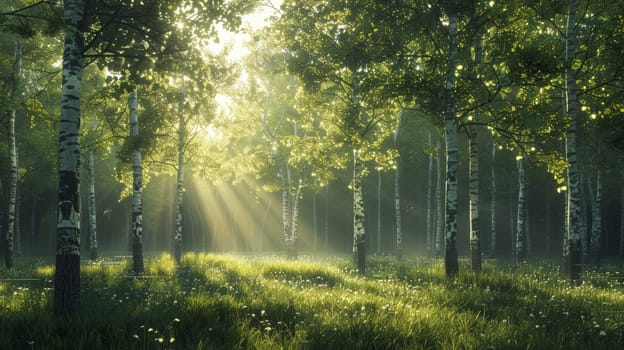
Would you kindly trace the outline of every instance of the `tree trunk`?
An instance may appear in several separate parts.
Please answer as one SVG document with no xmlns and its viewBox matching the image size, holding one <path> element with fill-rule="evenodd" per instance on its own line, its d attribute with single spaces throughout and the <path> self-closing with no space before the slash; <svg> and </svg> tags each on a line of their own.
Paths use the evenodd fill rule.
<svg viewBox="0 0 624 350">
<path fill-rule="evenodd" d="M 589 250 L 588 227 L 588 209 L 586 195 L 586 191 L 588 188 L 589 200 L 590 204 L 589 207 L 591 210 L 591 204 L 593 200 L 593 189 L 591 183 L 591 178 L 589 184 L 585 177 L 579 174 L 579 180 L 580 216 L 579 220 L 580 240 L 581 244 L 580 246 L 582 259 L 582 263 L 587 262 L 588 258 Z M 585 186 L 586 182 L 588 184 L 587 189 Z"/>
<path fill-rule="evenodd" d="M 316 189 L 315 187 L 312 193 L 312 208 L 313 226 L 314 248 L 314 252 L 318 252 L 318 229 L 317 220 L 318 222 L 317 216 L 318 218 L 317 211 L 317 196 Z"/>
<path fill-rule="evenodd" d="M 377 210 L 377 254 L 381 254 L 381 230 L 382 226 L 381 224 L 382 216 L 381 212 L 382 202 L 381 192 L 382 186 L 382 179 L 381 170 L 378 170 L 377 173 Z"/>
<path fill-rule="evenodd" d="M 184 112 L 184 107 L 186 91 L 184 79 L 182 78 L 180 98 L 178 108 L 178 154 L 177 175 L 176 198 L 176 217 L 175 224 L 174 247 L 174 258 L 177 264 L 181 263 L 182 249 L 183 219 L 184 195 L 185 190 L 184 185 L 184 153 L 186 141 L 186 124 L 183 112 Z"/>
<path fill-rule="evenodd" d="M 576 73 L 573 66 L 575 60 L 576 42 L 576 22 L 577 0 L 569 0 L 568 5 L 568 12 L 566 28 L 566 53 L 565 62 L 566 84 L 566 100 L 567 112 L 569 119 L 569 124 L 566 137 L 566 159 L 568 163 L 567 174 L 568 215 L 567 219 L 570 263 L 570 279 L 572 284 L 580 284 L 581 264 L 580 217 L 580 198 L 579 177 L 577 167 L 576 144 L 576 139 L 578 103 L 576 92 Z"/>
<path fill-rule="evenodd" d="M 446 221 L 445 244 L 445 272 L 448 277 L 457 275 L 459 271 L 459 267 L 456 242 L 457 224 L 457 165 L 458 161 L 457 140 L 457 132 L 454 95 L 455 81 L 456 59 L 458 47 L 457 42 L 457 15 L 452 12 L 449 16 L 449 31 L 450 43 L 445 92 L 445 125 L 447 157 L 446 188 Z"/>
<path fill-rule="evenodd" d="M 398 260 L 402 258 L 402 220 L 401 211 L 400 188 L 400 168 L 401 160 L 399 155 L 395 169 L 394 176 L 394 191 L 395 213 L 396 237 L 395 241 L 396 247 L 395 247 Z M 400 129 L 401 116 L 401 112 L 398 113 L 397 123 L 393 137 L 393 143 L 394 147 L 398 150 L 398 140 Z"/>
<path fill-rule="evenodd" d="M 328 210 L 328 202 L 329 186 L 328 184 L 325 188 L 324 201 L 324 248 L 326 253 L 328 250 L 328 239 L 329 231 Z"/>
<path fill-rule="evenodd" d="M 474 125 L 470 127 L 469 144 L 469 151 L 470 155 L 469 166 L 469 192 L 470 222 L 470 243 L 471 265 L 473 272 L 480 272 L 482 263 L 481 255 L 480 242 L 479 213 L 479 165 L 478 144 L 476 127 Z"/>
<path fill-rule="evenodd" d="M 435 239 L 435 255 L 439 257 L 442 253 L 442 248 L 444 227 L 443 218 L 444 217 L 443 204 L 444 201 L 443 196 L 442 185 L 443 187 L 442 178 L 442 164 L 441 160 L 443 153 L 441 150 L 441 144 L 438 138 L 436 149 L 437 156 L 436 159 L 436 193 L 435 197 L 436 205 Z"/>
<path fill-rule="evenodd" d="M 529 191 L 529 181 L 528 176 L 525 169 L 524 181 L 525 185 L 524 186 L 524 204 L 525 202 L 524 209 L 524 226 L 525 234 L 524 232 L 525 240 L 525 249 L 526 257 L 530 257 L 532 254 L 532 249 L 530 224 L 529 195 L 528 197 Z"/>
<path fill-rule="evenodd" d="M 134 147 L 132 155 L 133 165 L 133 184 L 132 207 L 132 240 L 133 268 L 134 274 L 144 274 L 143 244 L 142 221 L 142 166 L 140 146 L 138 142 L 139 130 L 137 111 L 137 93 L 136 89 L 131 92 L 129 97 L 130 119 L 131 136 L 134 140 Z"/>
<path fill-rule="evenodd" d="M 596 189 L 594 194 L 592 197 L 592 225 L 591 238 L 590 255 L 593 263 L 596 267 L 600 267 L 600 259 L 602 228 L 602 214 L 601 210 L 602 194 L 602 182 L 600 169 L 596 169 Z"/>
<path fill-rule="evenodd" d="M 14 104 L 8 115 L 8 137 L 9 159 L 9 191 L 7 221 L 7 228 L 5 240 L 5 266 L 8 270 L 14 267 L 14 259 L 16 240 L 16 233 L 18 228 L 19 222 L 16 218 L 18 203 L 17 193 L 18 181 L 18 174 L 17 151 L 15 131 L 16 108 L 15 104 L 17 103 L 19 78 L 21 71 L 22 52 L 19 42 L 15 42 L 15 58 L 13 70 L 11 76 L 11 96 Z"/>
<path fill-rule="evenodd" d="M 292 214 L 291 225 L 292 229 L 290 237 L 290 250 L 289 259 L 298 259 L 298 226 L 299 206 L 300 196 L 301 198 L 302 182 L 300 178 L 297 187 L 295 193 L 292 197 Z"/>
<path fill-rule="evenodd" d="M 80 175 L 80 155 L 79 142 L 80 120 L 80 98 L 84 56 L 84 16 L 86 1 L 82 0 L 66 0 L 64 4 L 64 17 L 65 27 L 62 75 L 61 107 L 59 129 L 59 150 L 58 159 L 59 175 L 55 277 L 54 310 L 57 315 L 68 315 L 77 313 L 80 306 L 80 195 L 79 191 Z"/>
<path fill-rule="evenodd" d="M 435 238 L 434 233 L 432 229 L 433 211 L 432 195 L 433 189 L 432 190 L 433 182 L 433 148 L 431 136 L 431 131 L 429 131 L 428 136 L 428 146 L 430 151 L 428 159 L 428 173 L 427 196 L 426 198 L 427 202 L 426 227 L 426 251 L 429 256 L 433 256 L 433 245 Z"/>
<path fill-rule="evenodd" d="M 624 257 L 624 160 L 620 158 L 619 166 L 620 164 L 620 238 L 619 255 Z"/>
<path fill-rule="evenodd" d="M 516 238 L 516 260 L 518 264 L 524 263 L 526 260 L 526 239 L 525 204 L 526 206 L 525 195 L 526 191 L 525 186 L 525 178 L 524 159 L 520 158 L 518 161 L 518 197 Z"/>
<path fill-rule="evenodd" d="M 496 153 L 496 145 L 494 142 L 492 145 L 492 151 L 491 174 L 491 201 L 490 208 L 491 206 L 490 219 L 490 252 L 489 252 L 491 256 L 496 256 L 496 251 L 497 238 L 496 231 L 496 193 L 497 189 L 496 184 L 496 169 L 495 165 Z"/>
<path fill-rule="evenodd" d="M 353 154 L 353 225 L 353 248 L 354 260 L 360 275 L 364 275 L 365 271 L 365 260 L 366 256 L 365 249 L 365 215 L 362 185 L 362 179 L 363 173 L 362 164 L 359 158 L 359 150 L 354 149 Z"/>
<path fill-rule="evenodd" d="M 96 221 L 97 217 L 96 204 L 95 181 L 95 143 L 88 156 L 88 165 L 89 187 L 88 201 L 89 221 L 89 242 L 90 260 L 95 261 L 98 257 L 97 232 L 97 226 Z M 97 119 L 94 117 L 92 125 L 92 132 L 95 134 L 97 127 Z"/>
</svg>

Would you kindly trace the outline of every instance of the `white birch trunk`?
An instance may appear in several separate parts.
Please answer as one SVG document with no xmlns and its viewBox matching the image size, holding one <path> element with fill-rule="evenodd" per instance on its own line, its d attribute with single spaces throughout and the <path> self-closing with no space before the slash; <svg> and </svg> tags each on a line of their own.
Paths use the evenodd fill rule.
<svg viewBox="0 0 624 350">
<path fill-rule="evenodd" d="M 78 312 L 80 304 L 80 196 L 79 192 L 80 174 L 80 152 L 79 143 L 80 121 L 80 105 L 81 87 L 84 59 L 84 19 L 86 0 L 66 0 L 63 4 L 63 14 L 65 26 L 62 71 L 61 107 L 59 129 L 59 151 L 58 158 L 59 176 L 57 230 L 54 309 L 56 314 L 61 315 L 74 314 Z"/>
<path fill-rule="evenodd" d="M 292 229 L 290 237 L 291 251 L 289 258 L 293 259 L 297 259 L 298 255 L 298 251 L 297 247 L 299 235 L 298 228 L 299 207 L 299 203 L 301 195 L 302 187 L 302 182 L 300 178 L 299 180 L 295 192 L 292 196 L 292 218 L 291 223 Z"/>
<path fill-rule="evenodd" d="M 143 182 L 141 152 L 137 140 L 139 133 L 139 126 L 137 112 L 137 92 L 136 89 L 130 93 L 129 100 L 131 137 L 134 139 L 134 148 L 132 154 L 133 183 L 132 206 L 132 242 L 133 264 L 133 270 L 135 274 L 144 274 L 143 248 L 142 215 L 142 188 Z"/>
<path fill-rule="evenodd" d="M 470 127 L 469 144 L 469 151 L 470 155 L 469 166 L 469 198 L 470 218 L 469 222 L 470 240 L 471 267 L 474 272 L 480 272 L 482 263 L 481 258 L 480 238 L 479 217 L 479 163 L 478 144 L 476 127 L 474 125 Z"/>
<path fill-rule="evenodd" d="M 17 205 L 18 170 L 17 157 L 17 151 L 15 131 L 16 108 L 14 106 L 8 114 L 8 125 L 9 171 L 9 190 L 7 221 L 7 229 L 5 239 L 5 267 L 11 270 L 14 266 L 15 242 L 17 227 L 19 223 L 16 219 Z M 15 58 L 13 70 L 11 78 L 11 97 L 16 104 L 19 77 L 21 69 L 21 48 L 19 43 L 15 41 Z"/>
<path fill-rule="evenodd" d="M 518 161 L 518 196 L 516 230 L 516 259 L 517 263 L 524 263 L 526 260 L 526 236 L 525 207 L 526 203 L 525 198 L 525 178 L 524 159 L 521 157 Z"/>
<path fill-rule="evenodd" d="M 596 169 L 596 189 L 594 194 L 592 197 L 592 220 L 591 243 L 590 250 L 592 262 L 595 266 L 600 266 L 600 259 L 602 228 L 602 213 L 601 209 L 602 195 L 602 178 L 600 169 Z"/>
<path fill-rule="evenodd" d="M 318 250 L 318 227 L 317 223 L 318 219 L 317 210 L 317 198 L 316 187 L 312 193 L 312 205 L 313 227 L 314 247 L 314 251 L 317 252 Z"/>
<path fill-rule="evenodd" d="M 525 240 L 525 247 L 526 257 L 530 257 L 532 254 L 532 247 L 531 238 L 530 221 L 529 198 L 529 181 L 528 176 L 525 169 L 524 190 L 525 190 L 524 201 L 525 202 L 524 209 L 524 218 Z"/>
<path fill-rule="evenodd" d="M 401 211 L 400 188 L 400 160 L 401 162 L 400 155 L 397 159 L 397 162 L 394 174 L 394 185 L 395 219 L 396 230 L 395 241 L 395 247 L 397 256 L 400 260 L 402 257 L 402 220 Z M 398 151 L 398 140 L 400 129 L 401 115 L 400 111 L 397 120 L 397 125 L 393 137 L 393 142 L 394 146 Z"/>
<path fill-rule="evenodd" d="M 96 221 L 97 217 L 96 204 L 95 181 L 95 143 L 88 156 L 88 171 L 89 181 L 88 185 L 89 189 L 88 197 L 89 225 L 89 243 L 90 259 L 93 261 L 97 260 L 98 256 L 97 231 L 97 226 Z M 92 127 L 91 129 L 94 135 L 97 129 L 97 118 L 94 118 L 92 122 Z"/>
<path fill-rule="evenodd" d="M 433 256 L 433 246 L 435 238 L 434 233 L 432 229 L 433 211 L 432 195 L 433 189 L 433 147 L 432 143 L 431 132 L 428 132 L 428 146 L 430 152 L 428 158 L 428 179 L 426 200 L 427 200 L 426 227 L 426 251 L 429 256 Z"/>
<path fill-rule="evenodd" d="M 363 171 L 361 161 L 359 158 L 359 150 L 354 149 L 353 154 L 353 237 L 353 248 L 354 260 L 360 274 L 365 274 L 365 216 L 363 196 L 362 185 L 362 181 Z"/>
<path fill-rule="evenodd" d="M 324 248 L 327 253 L 328 250 L 328 241 L 329 231 L 328 210 L 328 202 L 329 186 L 328 184 L 325 188 L 324 201 Z"/>
<path fill-rule="evenodd" d="M 175 223 L 174 246 L 174 258 L 178 265 L 181 261 L 182 251 L 183 218 L 184 196 L 185 189 L 184 186 L 184 155 L 186 140 L 186 123 L 184 115 L 184 106 L 186 95 L 186 89 L 184 79 L 182 78 L 180 98 L 178 106 L 178 151 L 177 174 L 176 197 L 176 216 Z"/>
<path fill-rule="evenodd" d="M 439 256 L 442 254 L 444 226 L 444 218 L 445 216 L 443 207 L 444 197 L 443 199 L 442 163 L 441 158 L 445 152 L 441 152 L 441 144 L 439 140 L 437 142 L 436 151 L 437 155 L 436 160 L 436 192 L 435 199 L 436 203 L 435 238 L 435 255 Z"/>
<path fill-rule="evenodd" d="M 497 235 L 496 226 L 496 215 L 497 195 L 495 162 L 496 156 L 496 145 L 494 142 L 492 145 L 492 152 L 491 175 L 491 196 L 490 229 L 490 255 L 495 256 L 496 254 Z"/>
<path fill-rule="evenodd" d="M 620 238 L 619 255 L 624 257 L 624 160 L 621 159 L 619 163 L 620 167 Z"/>
<path fill-rule="evenodd" d="M 567 114 L 569 118 L 569 124 L 566 136 L 566 159 L 568 163 L 567 174 L 567 188 L 568 214 L 567 219 L 569 250 L 570 279 L 573 284 L 580 284 L 581 262 L 580 215 L 580 198 L 579 177 L 577 167 L 577 159 L 576 150 L 578 101 L 576 91 L 576 73 L 573 64 L 576 58 L 576 24 L 577 0 L 569 0 L 568 5 L 568 12 L 566 28 L 566 51 L 565 64 L 566 98 Z"/>
<path fill-rule="evenodd" d="M 590 209 L 592 204 L 594 195 L 593 190 L 591 183 L 591 178 L 589 182 L 588 182 L 585 177 L 579 174 L 579 193 L 580 203 L 579 201 L 580 209 L 579 227 L 580 233 L 580 246 L 582 259 L 582 263 L 587 262 L 589 251 L 588 226 L 588 212 L 586 194 L 586 189 L 589 195 Z M 587 184 L 587 187 L 584 185 Z"/>
<path fill-rule="evenodd" d="M 456 59 L 458 47 L 457 42 L 457 15 L 452 12 L 449 16 L 449 35 L 450 41 L 448 63 L 446 76 L 445 97 L 445 125 L 447 157 L 446 188 L 446 220 L 445 243 L 445 272 L 447 276 L 454 276 L 458 274 L 459 270 L 456 241 L 457 227 L 457 165 L 458 161 L 457 138 L 457 131 L 454 96 L 455 82 Z"/>
<path fill-rule="evenodd" d="M 382 179 L 381 170 L 378 170 L 377 175 L 377 211 L 377 254 L 381 254 L 381 227 L 382 229 L 381 220 L 382 220 L 381 211 L 382 198 L 381 195 L 382 183 Z"/>
</svg>

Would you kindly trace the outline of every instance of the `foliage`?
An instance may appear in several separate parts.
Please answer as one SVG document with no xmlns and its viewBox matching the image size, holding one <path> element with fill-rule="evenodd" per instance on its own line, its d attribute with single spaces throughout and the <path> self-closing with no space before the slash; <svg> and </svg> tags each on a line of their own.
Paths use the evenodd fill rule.
<svg viewBox="0 0 624 350">
<path fill-rule="evenodd" d="M 177 270 L 170 255 L 166 254 L 148 260 L 146 277 L 139 279 L 128 277 L 129 263 L 108 259 L 82 267 L 84 306 L 78 319 L 57 323 L 50 311 L 52 266 L 42 260 L 20 260 L 19 269 L 0 272 L 0 299 L 4 308 L 0 331 L 2 348 L 33 348 L 62 349 L 71 346 L 88 346 L 94 349 L 117 348 L 160 349 L 253 348 L 257 349 L 282 347 L 311 349 L 334 348 L 386 349 L 409 348 L 580 348 L 605 349 L 620 347 L 624 332 L 622 271 L 615 265 L 606 265 L 603 270 L 586 272 L 583 286 L 573 288 L 558 272 L 557 268 L 542 262 L 514 267 L 487 261 L 481 274 L 462 272 L 456 279 L 446 280 L 441 261 L 422 258 L 398 262 L 383 257 L 371 258 L 368 276 L 358 278 L 348 259 L 304 257 L 295 263 L 270 256 L 221 256 L 209 254 L 187 254 Z"/>
</svg>

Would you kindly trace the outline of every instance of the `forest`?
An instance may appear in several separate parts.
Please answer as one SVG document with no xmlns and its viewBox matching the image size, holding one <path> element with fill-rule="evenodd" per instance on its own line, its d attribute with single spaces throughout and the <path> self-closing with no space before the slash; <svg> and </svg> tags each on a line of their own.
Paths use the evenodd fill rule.
<svg viewBox="0 0 624 350">
<path fill-rule="evenodd" d="M 6 0 L 0 4 L 0 244 L 4 265 L 0 274 L 0 348 L 82 349 L 86 347 L 127 349 L 334 348 L 491 348 L 624 348 L 624 47 L 624 2 L 597 0 L 319 0 Z"/>
</svg>

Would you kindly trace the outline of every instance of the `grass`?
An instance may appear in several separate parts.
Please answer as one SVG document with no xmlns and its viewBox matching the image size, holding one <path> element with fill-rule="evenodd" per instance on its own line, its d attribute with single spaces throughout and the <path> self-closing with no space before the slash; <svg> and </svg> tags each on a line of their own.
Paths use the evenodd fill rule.
<svg viewBox="0 0 624 350">
<path fill-rule="evenodd" d="M 163 254 L 146 262 L 146 279 L 127 278 L 130 267 L 126 261 L 118 265 L 95 264 L 82 266 L 81 314 L 72 319 L 55 318 L 51 313 L 53 267 L 41 260 L 28 259 L 20 260 L 17 269 L 0 271 L 0 349 L 404 349 L 624 349 L 624 291 L 621 264 L 604 265 L 601 270 L 584 272 L 584 284 L 579 287 L 571 287 L 554 266 L 543 263 L 526 264 L 518 267 L 501 263 L 486 262 L 482 274 L 469 273 L 468 262 L 462 261 L 462 273 L 451 281 L 445 277 L 441 260 L 422 258 L 398 262 L 386 257 L 371 257 L 366 277 L 358 277 L 349 259 L 304 257 L 297 261 L 290 261 L 274 256 L 246 256 L 199 254 L 186 254 L 177 268 L 169 254 Z"/>
</svg>

